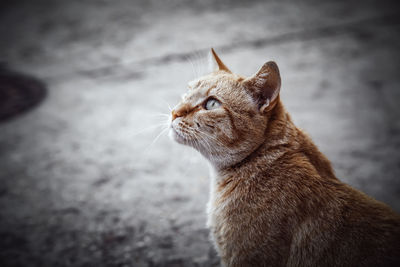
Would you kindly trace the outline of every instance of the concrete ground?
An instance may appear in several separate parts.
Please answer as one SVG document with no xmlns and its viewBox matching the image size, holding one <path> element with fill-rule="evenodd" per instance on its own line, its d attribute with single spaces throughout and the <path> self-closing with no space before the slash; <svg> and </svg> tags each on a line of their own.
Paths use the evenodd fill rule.
<svg viewBox="0 0 400 267">
<path fill-rule="evenodd" d="M 392 3 L 380 1 L 212 1 L 156 0 L 120 1 L 60 1 L 40 0 L 0 4 L 0 59 L 13 69 L 39 78 L 47 84 L 48 96 L 39 107 L 0 126 L 0 266 L 218 266 L 219 261 L 208 238 L 205 209 L 208 193 L 208 164 L 196 152 L 172 142 L 163 134 L 153 142 L 163 127 L 164 117 L 185 90 L 187 82 L 205 70 L 205 53 L 213 46 L 232 71 L 246 75 L 252 74 L 266 61 L 275 60 L 280 67 L 283 83 L 281 92 L 282 99 L 297 125 L 306 130 L 320 148 L 331 160 L 339 178 L 400 211 L 400 52 L 400 11 Z"/>
</svg>

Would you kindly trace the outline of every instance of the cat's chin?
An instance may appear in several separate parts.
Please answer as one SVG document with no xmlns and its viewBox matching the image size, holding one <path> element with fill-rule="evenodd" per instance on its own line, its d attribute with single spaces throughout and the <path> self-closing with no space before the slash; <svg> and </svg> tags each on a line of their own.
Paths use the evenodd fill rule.
<svg viewBox="0 0 400 267">
<path fill-rule="evenodd" d="M 181 135 L 172 127 L 171 127 L 169 131 L 169 137 L 173 140 L 180 144 L 187 145 L 188 145 L 188 141 Z"/>
</svg>

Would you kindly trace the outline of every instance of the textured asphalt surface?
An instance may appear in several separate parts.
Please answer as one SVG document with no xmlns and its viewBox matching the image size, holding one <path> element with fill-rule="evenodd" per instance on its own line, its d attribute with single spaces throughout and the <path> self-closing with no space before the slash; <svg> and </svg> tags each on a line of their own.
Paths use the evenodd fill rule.
<svg viewBox="0 0 400 267">
<path fill-rule="evenodd" d="M 282 78 L 282 99 L 296 124 L 306 130 L 332 162 L 339 178 L 400 211 L 400 11 L 394 4 L 382 1 L 217 1 L 115 1 L 60 1 L 41 0 L 0 4 L 0 60 L 12 69 L 41 79 L 47 85 L 48 95 L 40 105 L 29 112 L 0 124 L 0 266 L 218 266 L 219 261 L 208 238 L 205 209 L 208 196 L 208 166 L 198 153 L 170 141 L 165 133 L 156 138 L 163 128 L 164 116 L 185 91 L 187 82 L 206 70 L 206 52 L 213 46 L 226 64 L 235 72 L 250 76 L 267 60 L 275 60 L 280 67 Z"/>
</svg>

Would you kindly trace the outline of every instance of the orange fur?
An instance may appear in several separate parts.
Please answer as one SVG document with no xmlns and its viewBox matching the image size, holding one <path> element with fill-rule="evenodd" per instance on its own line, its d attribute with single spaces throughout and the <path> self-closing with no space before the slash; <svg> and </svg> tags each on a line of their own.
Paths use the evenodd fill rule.
<svg viewBox="0 0 400 267">
<path fill-rule="evenodd" d="M 217 249 L 224 265 L 229 266 L 400 266 L 400 216 L 386 205 L 343 183 L 337 179 L 329 161 L 318 149 L 307 135 L 295 126 L 279 99 L 280 81 L 279 71 L 275 63 L 267 62 L 254 77 L 245 78 L 232 73 L 213 52 L 220 69 L 192 83 L 194 85 L 173 112 L 171 127 L 172 136 L 179 142 L 197 148 L 213 165 L 213 173 L 208 211 L 209 215 L 208 223 Z M 204 104 L 210 96 L 220 101 L 221 107 L 210 110 L 205 109 Z"/>
</svg>

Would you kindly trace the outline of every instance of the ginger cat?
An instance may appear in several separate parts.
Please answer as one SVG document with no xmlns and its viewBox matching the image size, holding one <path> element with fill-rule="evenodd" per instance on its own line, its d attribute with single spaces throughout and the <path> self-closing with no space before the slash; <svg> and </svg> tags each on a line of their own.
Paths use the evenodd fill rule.
<svg viewBox="0 0 400 267">
<path fill-rule="evenodd" d="M 279 95 L 281 82 L 278 67 L 274 62 L 265 63 L 254 76 L 247 78 L 231 73 L 212 49 L 213 58 L 219 67 L 214 72 L 189 83 L 189 91 L 172 112 L 170 135 L 179 143 L 192 146 L 208 159 L 212 167 L 212 176 L 210 198 L 208 205 L 208 224 L 217 250 L 225 266 L 400 266 L 400 216 L 384 204 L 345 184 L 336 177 L 329 161 L 318 149 L 307 135 L 295 126 L 280 100 Z"/>
</svg>

